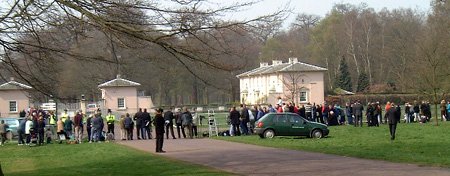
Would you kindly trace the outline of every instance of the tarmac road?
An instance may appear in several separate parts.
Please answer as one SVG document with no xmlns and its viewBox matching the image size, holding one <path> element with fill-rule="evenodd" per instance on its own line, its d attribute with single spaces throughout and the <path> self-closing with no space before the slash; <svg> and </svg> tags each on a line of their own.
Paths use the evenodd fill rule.
<svg viewBox="0 0 450 176">
<path fill-rule="evenodd" d="M 168 152 L 160 155 L 216 168 L 238 174 L 247 175 L 324 175 L 332 176 L 335 175 L 360 175 L 369 176 L 374 175 L 381 176 L 399 176 L 403 175 L 412 176 L 422 176 L 426 175 L 433 176 L 450 176 L 450 169 L 446 169 L 429 167 L 421 167 L 410 164 L 404 164 L 381 161 L 363 159 L 326 154 L 282 149 L 230 142 L 210 139 L 206 138 L 200 139 L 172 139 L 164 140 L 163 150 Z M 120 144 L 132 147 L 137 149 L 154 153 L 155 151 L 155 139 L 145 140 L 121 141 L 116 132 L 116 142 Z"/>
</svg>

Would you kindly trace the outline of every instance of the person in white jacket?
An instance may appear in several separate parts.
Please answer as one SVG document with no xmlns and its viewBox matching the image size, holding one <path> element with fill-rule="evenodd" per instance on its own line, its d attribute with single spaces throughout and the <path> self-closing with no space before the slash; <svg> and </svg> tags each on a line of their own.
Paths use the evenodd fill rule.
<svg viewBox="0 0 450 176">
<path fill-rule="evenodd" d="M 26 120 L 25 127 L 26 144 L 27 145 L 29 145 L 31 138 L 30 131 L 31 127 L 32 129 L 33 123 L 30 118 L 31 117 L 28 117 L 24 120 Z"/>
<path fill-rule="evenodd" d="M 196 110 L 197 109 L 193 108 L 192 116 L 193 120 L 193 127 L 192 125 L 193 135 L 194 137 L 198 137 L 197 134 L 197 133 L 198 127 L 197 129 L 198 123 L 198 119 L 199 121 L 198 116 L 196 112 Z"/>
</svg>

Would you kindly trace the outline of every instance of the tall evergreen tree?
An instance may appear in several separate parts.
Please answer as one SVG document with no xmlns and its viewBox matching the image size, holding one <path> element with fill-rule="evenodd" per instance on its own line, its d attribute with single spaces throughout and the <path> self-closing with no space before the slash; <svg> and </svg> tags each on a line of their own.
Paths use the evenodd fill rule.
<svg viewBox="0 0 450 176">
<path fill-rule="evenodd" d="M 369 88 L 369 83 L 368 76 L 363 70 L 362 72 L 360 72 L 358 79 L 357 88 L 357 92 L 363 92 L 368 86 Z"/>
<path fill-rule="evenodd" d="M 348 66 L 346 62 L 345 56 L 343 56 L 340 62 L 339 75 L 337 78 L 338 78 L 338 87 L 339 87 L 344 90 L 348 91 L 352 91 L 352 83 L 350 74 L 348 70 Z"/>
</svg>

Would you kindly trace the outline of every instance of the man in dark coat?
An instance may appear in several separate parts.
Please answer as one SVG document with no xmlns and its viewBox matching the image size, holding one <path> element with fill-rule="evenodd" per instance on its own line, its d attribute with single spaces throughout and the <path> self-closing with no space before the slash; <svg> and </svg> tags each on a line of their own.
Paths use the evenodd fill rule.
<svg viewBox="0 0 450 176">
<path fill-rule="evenodd" d="M 399 120 L 397 121 L 400 122 L 401 114 L 401 109 L 399 105 L 396 105 L 395 107 L 397 112 L 397 116 L 395 117 Z"/>
<path fill-rule="evenodd" d="M 181 138 L 180 131 L 181 129 L 184 138 L 186 138 L 185 130 L 184 129 L 182 123 L 182 114 L 181 109 L 178 109 L 177 113 L 176 111 L 175 119 L 177 128 L 178 138 Z"/>
<path fill-rule="evenodd" d="M 20 121 L 18 128 L 18 145 L 22 145 L 26 143 L 24 141 L 23 138 L 24 140 L 25 130 L 25 125 L 27 120 L 25 119 L 24 119 Z"/>
<path fill-rule="evenodd" d="M 388 119 L 388 122 L 391 136 L 391 140 L 394 140 L 395 138 L 395 133 L 397 124 L 400 119 L 398 118 L 401 117 L 397 114 L 399 113 L 397 109 L 395 108 L 394 103 L 391 103 L 391 107 L 387 110 L 386 115 Z"/>
<path fill-rule="evenodd" d="M 86 127 L 88 135 L 89 141 L 90 142 L 92 142 L 92 137 L 91 133 L 92 123 L 91 124 L 93 116 L 94 115 L 91 115 L 87 118 L 86 123 Z"/>
<path fill-rule="evenodd" d="M 173 139 L 176 139 L 174 134 L 173 125 L 173 119 L 175 118 L 171 107 L 169 107 L 167 112 L 164 113 L 164 119 L 168 122 L 166 126 L 166 138 L 169 139 L 169 128 L 172 135 Z"/>
<path fill-rule="evenodd" d="M 192 130 L 193 123 L 193 119 L 192 114 L 188 111 L 187 107 L 183 107 L 183 112 L 181 116 L 183 128 L 187 128 L 187 134 L 188 138 L 193 139 L 193 128 Z"/>
<path fill-rule="evenodd" d="M 346 114 L 348 119 L 348 123 L 349 125 L 353 125 L 353 120 L 352 115 L 353 117 L 353 112 L 352 108 L 353 108 L 351 104 L 352 103 L 346 103 Z"/>
<path fill-rule="evenodd" d="M 376 102 L 376 104 L 374 104 L 374 125 L 378 127 L 379 127 L 379 125 L 381 121 L 381 107 L 379 102 Z"/>
<path fill-rule="evenodd" d="M 164 137 L 164 131 L 165 121 L 162 115 L 163 110 L 160 108 L 156 109 L 155 110 L 155 116 L 154 121 L 156 136 L 156 153 L 166 153 L 164 152 L 166 151 L 162 150 Z"/>
<path fill-rule="evenodd" d="M 92 138 L 91 142 L 99 142 L 100 144 L 100 138 L 102 131 L 104 123 L 103 118 L 102 120 L 101 113 L 99 112 L 91 119 L 92 127 L 91 132 Z"/>
<path fill-rule="evenodd" d="M 144 113 L 143 111 L 141 118 L 142 135 L 142 139 L 144 140 L 148 137 L 149 140 L 152 139 L 151 120 L 152 122 L 150 114 L 147 111 L 147 109 L 144 109 Z"/>
<path fill-rule="evenodd" d="M 354 112 L 353 113 L 355 116 L 355 127 L 357 127 L 359 123 L 362 128 L 362 114 L 364 107 L 363 109 L 363 105 L 362 105 L 360 100 L 357 100 L 357 101 L 354 106 L 353 109 Z"/>
<path fill-rule="evenodd" d="M 371 105 L 373 105 L 370 101 L 367 106 L 366 115 L 366 117 L 368 124 L 369 127 L 374 125 L 373 118 L 374 107 Z"/>
<path fill-rule="evenodd" d="M 247 109 L 245 104 L 241 104 L 240 106 L 241 106 L 240 122 L 240 126 L 242 131 L 242 134 L 248 135 L 249 134 L 248 131 L 247 124 L 249 121 L 249 116 L 248 109 Z"/>
<path fill-rule="evenodd" d="M 233 130 L 233 134 L 230 135 L 235 136 L 239 136 L 240 134 L 239 126 L 240 124 L 240 115 L 238 111 L 236 111 L 236 107 L 234 105 L 231 109 L 230 113 L 230 117 L 231 123 Z"/>
<path fill-rule="evenodd" d="M 83 115 L 82 110 L 79 110 L 79 111 L 76 116 L 75 114 L 74 121 L 75 127 L 75 131 L 76 141 L 77 139 L 80 144 L 82 142 L 83 132 L 83 119 L 84 113 Z"/>
<path fill-rule="evenodd" d="M 142 116 L 142 110 L 140 107 L 139 110 L 135 115 L 134 118 L 136 124 L 137 138 L 139 140 L 141 139 L 140 136 L 142 125 L 141 126 L 142 122 L 141 118 Z"/>
<path fill-rule="evenodd" d="M 38 145 L 43 145 L 44 141 L 44 132 L 45 124 L 43 120 L 43 117 L 39 117 L 39 119 L 37 123 L 37 130 L 38 136 L 39 142 L 38 140 Z"/>
<path fill-rule="evenodd" d="M 131 133 L 133 133 L 132 128 L 132 119 L 131 119 L 129 114 L 127 113 L 125 118 L 125 122 L 124 124 L 126 132 L 126 138 L 127 140 L 131 140 Z"/>
</svg>

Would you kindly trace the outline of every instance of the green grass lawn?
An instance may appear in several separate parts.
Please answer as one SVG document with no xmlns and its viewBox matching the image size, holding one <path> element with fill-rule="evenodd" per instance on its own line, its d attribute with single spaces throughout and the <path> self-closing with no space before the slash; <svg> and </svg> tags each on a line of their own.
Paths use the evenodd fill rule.
<svg viewBox="0 0 450 176">
<path fill-rule="evenodd" d="M 52 144 L 38 147 L 18 146 L 15 144 L 7 143 L 4 147 L 0 147 L 0 159 L 3 173 L 6 175 L 209 175 L 231 175 L 230 173 L 224 172 L 216 169 L 172 159 L 113 143 L 95 143 L 91 144 L 87 143 L 73 145 L 63 144 Z"/>
<path fill-rule="evenodd" d="M 245 143 L 263 146 L 324 153 L 363 158 L 403 163 L 410 163 L 422 166 L 429 166 L 450 168 L 450 122 L 441 122 L 436 127 L 434 121 L 425 124 L 413 123 L 406 124 L 404 123 L 398 124 L 397 128 L 396 139 L 391 142 L 388 124 L 377 127 L 367 127 L 367 124 L 363 127 L 343 126 L 338 126 L 330 127 L 330 133 L 328 137 L 321 139 L 317 139 L 293 137 L 276 137 L 273 139 L 260 139 L 258 135 L 248 136 L 226 137 L 216 137 L 216 139 Z"/>
</svg>

